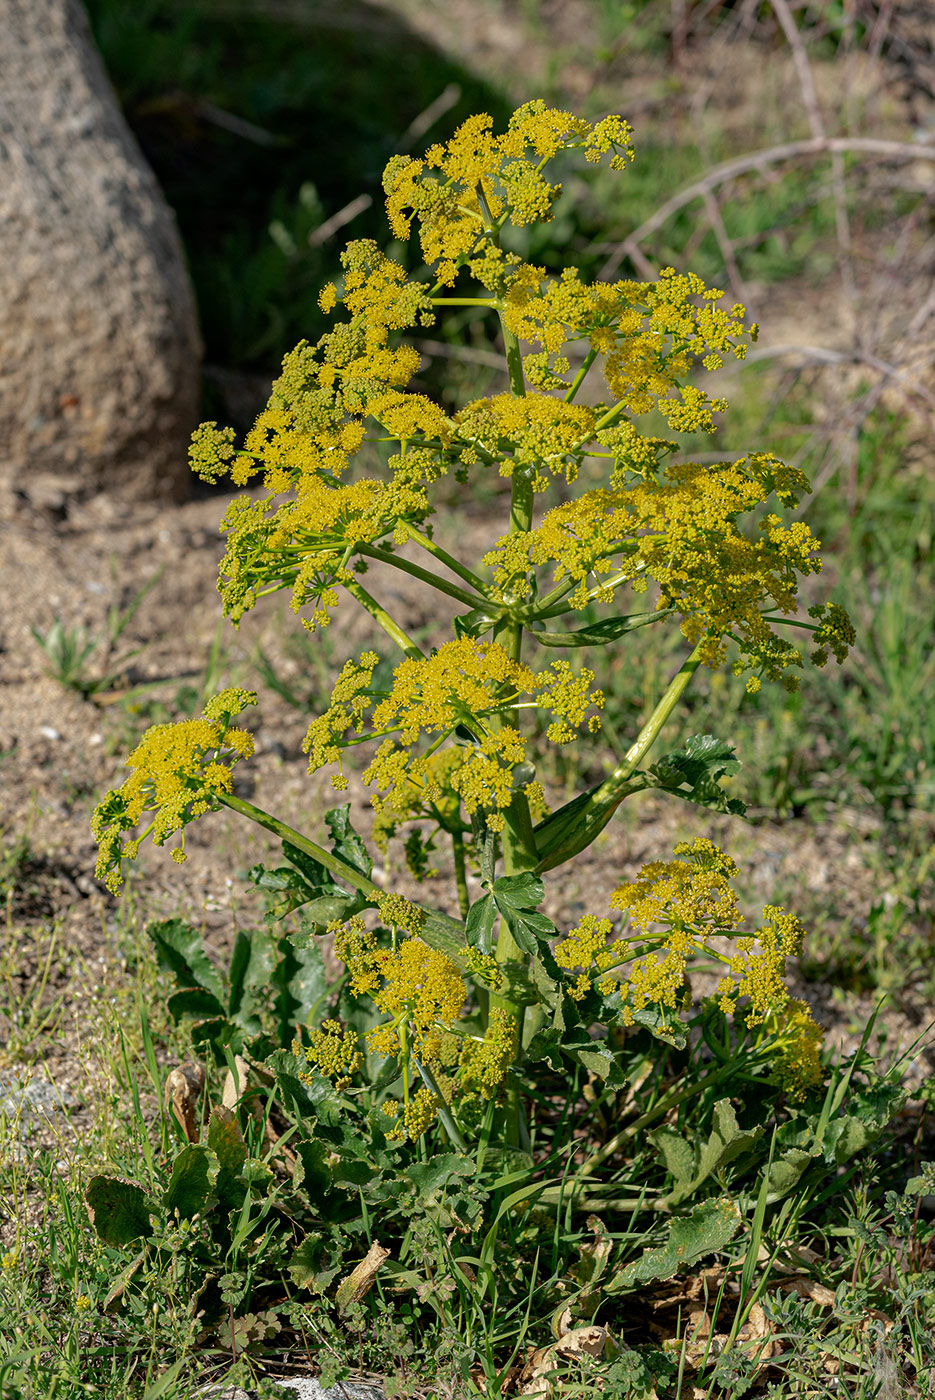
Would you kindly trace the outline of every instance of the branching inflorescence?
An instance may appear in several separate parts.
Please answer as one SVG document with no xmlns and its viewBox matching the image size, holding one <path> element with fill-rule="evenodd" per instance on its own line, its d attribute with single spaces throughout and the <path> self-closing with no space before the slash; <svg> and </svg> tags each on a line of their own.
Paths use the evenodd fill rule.
<svg viewBox="0 0 935 1400">
<path fill-rule="evenodd" d="M 310 772 L 331 767 L 334 787 L 346 787 L 348 750 L 368 745 L 362 781 L 372 789 L 378 839 L 426 817 L 451 839 L 463 922 L 453 944 L 439 916 L 380 891 L 358 872 L 352 884 L 382 923 L 355 914 L 329 927 L 355 995 L 369 997 L 383 1018 L 363 1043 L 332 1016 L 295 1043 L 309 1070 L 345 1084 L 362 1071 L 365 1052 L 400 1062 L 404 1100 L 384 1105 L 396 1139 L 417 1138 L 438 1112 L 453 1133 L 452 1098 L 503 1098 L 516 1134 L 515 1066 L 534 1052 L 548 1023 L 646 1025 L 668 1034 L 691 998 L 685 969 L 701 953 L 724 970 L 714 993 L 722 1010 L 773 1036 L 788 1089 L 803 1094 L 819 1076 L 820 1031 L 783 985 L 784 962 L 802 945 L 796 918 L 769 906 L 755 932 L 745 932 L 731 885 L 735 865 L 706 839 L 676 848 L 676 860 L 652 863 L 611 894 L 609 916 L 589 914 L 563 935 L 535 908 L 543 895 L 538 873 L 588 845 L 622 799 L 643 785 L 679 787 L 677 753 L 665 772 L 638 768 L 697 666 L 729 663 L 751 690 L 775 679 L 794 690 L 804 654 L 786 635 L 785 618 L 811 632 L 813 660 L 842 659 L 854 635 L 845 613 L 833 604 L 810 608 L 811 623 L 794 619 L 799 581 L 821 569 L 817 541 L 802 521 L 782 519 L 809 488 L 804 474 L 764 451 L 714 463 L 681 459 L 678 434 L 713 434 L 727 404 L 695 381 L 743 352 L 756 327 L 693 274 L 663 268 L 656 281 L 585 282 L 573 268 L 555 275 L 507 250 L 503 230 L 549 220 L 561 191 L 549 163 L 570 151 L 622 171 L 633 158 L 629 125 L 618 116 L 591 123 L 532 101 L 497 135 L 489 116 L 475 116 L 421 158 L 393 157 L 383 177 L 390 228 L 399 240 L 417 233 L 426 268 L 412 276 L 366 239 L 346 247 L 340 280 L 322 289 L 321 311 L 338 319 L 314 346 L 305 341 L 286 357 L 269 401 L 240 448 L 231 430 L 205 423 L 193 437 L 192 468 L 204 478 L 252 488 L 228 506 L 219 586 L 226 614 L 236 623 L 264 596 L 286 589 L 306 629 L 326 627 L 343 591 L 368 611 L 394 647 L 391 683 L 376 688 L 377 651 L 347 662 L 305 740 Z M 627 592 L 645 597 L 640 624 L 676 617 L 692 653 L 626 757 L 604 782 L 533 827 L 545 809 L 527 711 L 540 714 L 545 744 L 567 744 L 599 729 L 603 697 L 591 671 L 562 660 L 526 661 L 523 648 L 557 646 L 552 620 L 613 604 L 606 643 L 617 645 L 630 623 L 620 612 Z M 225 802 L 284 835 L 291 831 L 232 795 L 230 765 L 250 753 L 251 737 L 229 722 L 254 696 L 227 690 L 196 721 L 150 730 L 128 761 L 134 774 L 98 806 L 99 874 L 116 890 L 122 857 L 135 857 L 142 836 L 130 836 L 148 810 L 155 843 Z M 450 413 L 410 386 L 421 359 L 406 337 L 434 324 L 448 305 L 472 305 L 499 317 L 509 387 Z M 471 564 L 449 554 L 432 538 L 433 488 L 448 474 L 468 484 L 495 475 L 511 481 L 509 527 Z M 452 639 L 426 655 L 360 581 L 372 560 L 406 572 L 459 608 Z M 686 779 L 692 800 L 717 806 L 719 770 Z M 486 894 L 470 905 L 464 864 L 473 851 Z M 428 847 L 418 838 L 406 843 L 411 870 L 426 875 Z M 341 865 L 305 838 L 297 838 L 340 879 Z M 377 444 L 386 461 L 379 477 L 363 474 Z M 568 486 L 584 476 L 590 485 L 568 501 Z"/>
</svg>

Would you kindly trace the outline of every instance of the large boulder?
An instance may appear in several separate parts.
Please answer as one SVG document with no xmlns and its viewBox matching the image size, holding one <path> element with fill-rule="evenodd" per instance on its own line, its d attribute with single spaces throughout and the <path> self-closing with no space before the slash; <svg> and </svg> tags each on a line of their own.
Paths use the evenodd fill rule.
<svg viewBox="0 0 935 1400">
<path fill-rule="evenodd" d="M 124 121 L 78 0 L 0 0 L 0 52 L 4 77 L 0 90 L 0 482 L 29 494 L 51 479 L 82 495 L 106 490 L 126 499 L 181 500 L 188 493 L 186 443 L 197 416 L 201 346 L 193 295 L 173 214 Z"/>
</svg>

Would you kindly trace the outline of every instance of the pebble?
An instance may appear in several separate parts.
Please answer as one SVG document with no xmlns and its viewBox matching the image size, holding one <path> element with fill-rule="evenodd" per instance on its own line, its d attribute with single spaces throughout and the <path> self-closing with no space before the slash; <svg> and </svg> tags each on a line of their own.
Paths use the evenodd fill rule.
<svg viewBox="0 0 935 1400">
<path fill-rule="evenodd" d="M 51 1080 L 36 1077 L 21 1079 L 0 1074 L 0 1114 L 13 1119 L 18 1115 L 42 1115 L 49 1119 L 55 1114 L 75 1105 L 75 1100 L 65 1091 L 57 1087 Z"/>
<path fill-rule="evenodd" d="M 291 1393 L 298 1400 L 387 1400 L 382 1388 L 363 1382 L 345 1381 L 324 1390 L 318 1380 L 312 1377 L 296 1377 L 275 1382 L 280 1388 Z M 245 1390 L 237 1386 L 221 1386 L 213 1385 L 200 1392 L 202 1400 L 256 1400 L 257 1391 Z"/>
</svg>

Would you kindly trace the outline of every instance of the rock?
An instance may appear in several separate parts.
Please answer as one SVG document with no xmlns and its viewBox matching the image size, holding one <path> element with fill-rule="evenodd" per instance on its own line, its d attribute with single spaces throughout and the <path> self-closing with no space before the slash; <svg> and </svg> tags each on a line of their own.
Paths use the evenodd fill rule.
<svg viewBox="0 0 935 1400">
<path fill-rule="evenodd" d="M 75 1105 L 75 1100 L 65 1091 L 60 1089 L 50 1080 L 42 1078 L 19 1078 L 0 1074 L 0 1114 L 10 1118 L 34 1116 L 40 1115 L 50 1119 L 55 1114 Z"/>
<path fill-rule="evenodd" d="M 326 1389 L 322 1388 L 318 1380 L 309 1376 L 279 1380 L 274 1383 L 300 1400 L 387 1400 L 382 1388 L 368 1383 L 348 1380 Z M 236 1386 L 213 1385 L 200 1392 L 201 1400 L 257 1400 L 257 1392 Z"/>
</svg>

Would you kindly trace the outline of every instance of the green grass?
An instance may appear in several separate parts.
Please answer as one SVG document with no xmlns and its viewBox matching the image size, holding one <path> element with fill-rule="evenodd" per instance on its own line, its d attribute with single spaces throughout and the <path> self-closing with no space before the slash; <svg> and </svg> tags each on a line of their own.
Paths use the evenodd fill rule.
<svg viewBox="0 0 935 1400">
<path fill-rule="evenodd" d="M 76 1400 L 86 1397 L 192 1400 L 206 1379 L 257 1381 L 286 1346 L 297 1371 L 305 1365 L 335 1377 L 361 1373 L 396 1377 L 402 1394 L 492 1397 L 510 1393 L 528 1350 L 550 1345 L 549 1319 L 571 1304 L 579 1326 L 596 1313 L 629 1348 L 581 1367 L 566 1360 L 562 1396 L 584 1400 L 603 1376 L 609 1395 L 646 1400 L 653 1375 L 659 1400 L 687 1400 L 699 1390 L 712 1400 L 744 1396 L 874 1397 L 873 1379 L 888 1379 L 900 1394 L 924 1396 L 935 1375 L 935 1228 L 926 1201 L 934 1188 L 930 1082 L 920 1103 L 856 1155 L 803 1188 L 770 1205 L 763 1175 L 726 1168 L 712 1187 L 732 1193 L 744 1220 L 738 1237 L 706 1264 L 707 1315 L 719 1340 L 711 1344 L 702 1325 L 704 1288 L 691 1303 L 679 1284 L 655 1285 L 657 1337 L 651 1344 L 636 1317 L 644 1301 L 603 1291 L 612 1270 L 665 1240 L 667 1217 L 651 1210 L 653 1181 L 665 1183 L 643 1133 L 620 1155 L 608 1199 L 589 1217 L 501 1190 L 495 1229 L 478 1236 L 456 1223 L 477 1208 L 470 1184 L 450 1199 L 455 1218 L 415 1215 L 394 1252 L 402 1272 L 382 1277 L 365 1301 L 340 1319 L 329 1302 L 287 1282 L 272 1304 L 282 1333 L 266 1336 L 270 1291 L 243 1292 L 243 1278 L 268 1274 L 262 1232 L 230 1274 L 236 1328 L 203 1328 L 197 1295 L 203 1280 L 189 1251 L 147 1245 L 118 1248 L 101 1241 L 91 1228 L 83 1196 L 93 1175 L 104 1170 L 140 1184 L 155 1197 L 164 1189 L 179 1135 L 161 1106 L 169 1066 L 193 1055 L 189 1036 L 164 1013 L 165 983 L 148 954 L 138 911 L 131 906 L 112 937 L 105 989 L 95 989 L 93 969 L 70 966 L 74 991 L 84 991 L 88 1034 L 76 1047 L 84 1122 L 77 1136 L 60 1117 L 39 1147 L 14 1118 L 0 1117 L 0 1197 L 3 1207 L 0 1283 L 0 1378 L 10 1400 Z M 808 1118 L 793 1116 L 775 1141 L 761 1144 L 770 1161 L 816 1132 L 853 1133 L 884 1119 L 899 1103 L 899 1065 L 880 1081 L 865 1058 L 831 1069 L 827 1094 Z M 633 1096 L 621 1090 L 584 1094 L 584 1078 L 562 1088 L 579 1123 L 599 1141 L 636 1110 L 652 1115 L 668 1091 L 652 1079 Z M 561 1086 L 544 1077 L 533 1129 L 537 1153 L 553 1131 L 547 1105 Z M 677 1114 L 679 1132 L 702 1131 L 719 1089 Z M 351 1254 L 392 1233 L 389 1204 L 367 1223 Z M 767 1372 L 747 1329 L 758 1316 L 770 1323 L 772 1345 Z M 208 1100 L 218 1103 L 224 1072 L 209 1061 Z M 256 1152 L 264 1151 L 247 1114 L 242 1121 Z M 57 1007 L 54 1035 L 66 1029 L 68 1012 Z M 752 1122 L 756 1111 L 737 1100 L 742 1120 Z"/>
</svg>

